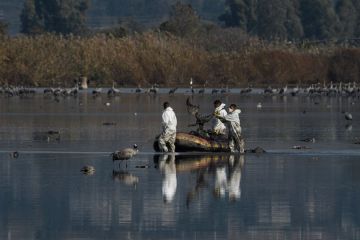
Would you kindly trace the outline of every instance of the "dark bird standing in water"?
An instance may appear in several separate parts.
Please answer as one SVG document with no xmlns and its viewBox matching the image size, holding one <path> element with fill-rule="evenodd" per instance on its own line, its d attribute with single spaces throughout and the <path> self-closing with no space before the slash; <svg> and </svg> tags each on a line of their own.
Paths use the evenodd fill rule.
<svg viewBox="0 0 360 240">
<path fill-rule="evenodd" d="M 133 148 L 126 148 L 120 151 L 117 151 L 111 154 L 112 156 L 113 161 L 120 160 L 122 161 L 131 159 L 131 158 L 137 154 L 139 150 L 138 151 L 138 146 L 135 144 L 134 143 Z M 127 165 L 126 166 L 127 168 Z"/>
</svg>

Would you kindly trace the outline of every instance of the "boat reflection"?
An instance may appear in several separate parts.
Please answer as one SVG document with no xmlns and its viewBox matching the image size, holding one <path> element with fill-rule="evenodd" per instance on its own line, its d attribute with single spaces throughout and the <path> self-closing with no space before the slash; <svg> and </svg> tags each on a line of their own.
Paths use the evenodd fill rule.
<svg viewBox="0 0 360 240">
<path fill-rule="evenodd" d="M 241 194 L 241 190 L 240 186 L 241 180 L 241 174 L 245 161 L 245 155 L 182 155 L 166 154 L 164 155 L 155 155 L 154 159 L 155 165 L 158 167 L 162 174 L 162 189 L 163 199 L 165 203 L 169 203 L 173 201 L 177 187 L 177 175 L 186 172 L 192 172 L 191 176 L 195 176 L 195 180 L 192 188 L 186 193 L 186 202 L 187 208 L 197 198 L 202 189 L 207 189 L 215 194 L 212 194 L 217 198 L 225 198 L 227 193 L 229 201 L 233 201 L 240 200 Z"/>
</svg>

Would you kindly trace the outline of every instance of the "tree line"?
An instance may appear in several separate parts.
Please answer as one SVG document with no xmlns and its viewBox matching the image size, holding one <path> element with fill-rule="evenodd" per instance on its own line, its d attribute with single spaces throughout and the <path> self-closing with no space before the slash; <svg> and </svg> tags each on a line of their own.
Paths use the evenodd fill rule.
<svg viewBox="0 0 360 240">
<path fill-rule="evenodd" d="M 178 20 L 179 26 L 172 25 L 171 29 L 184 27 L 182 23 L 189 21 L 195 25 L 186 24 L 186 28 L 190 28 L 189 32 L 194 35 L 205 28 L 214 27 L 237 28 L 250 36 L 254 36 L 268 40 L 300 40 L 309 39 L 314 40 L 360 38 L 360 1 L 356 0 L 248 0 L 222 0 L 218 1 L 208 0 L 191 0 L 179 2 L 172 0 L 147 1 L 143 0 L 132 1 L 124 0 L 91 0 L 94 5 L 104 4 L 107 14 L 115 15 L 116 11 L 124 13 L 128 12 L 133 14 L 137 11 L 150 16 L 160 16 L 162 11 L 169 11 L 169 19 L 175 15 Z M 21 14 L 21 33 L 32 35 L 50 32 L 66 35 L 71 34 L 85 35 L 94 32 L 86 27 L 86 19 L 90 5 L 90 0 L 25 0 Z M 120 22 L 117 26 L 104 30 L 111 31 L 118 36 L 123 36 L 132 30 L 139 32 L 146 28 L 132 19 L 130 22 Z M 207 12 L 219 16 L 213 21 L 203 21 L 200 13 Z M 5 32 L 6 26 L 3 22 L 0 26 L 0 34 Z M 163 30 L 170 30 L 164 27 L 169 21 L 165 21 L 158 27 Z M 176 34 L 185 30 L 174 30 Z M 198 18 L 199 22 L 190 19 Z"/>
<path fill-rule="evenodd" d="M 266 39 L 283 39 L 285 40 L 312 39 L 351 38 L 356 38 L 360 36 L 360 2 L 357 0 L 339 0 L 334 2 L 333 0 L 233 0 L 226 0 L 227 9 L 224 14 L 220 16 L 220 20 L 224 21 L 226 26 L 238 27 L 251 34 L 259 36 Z"/>
</svg>

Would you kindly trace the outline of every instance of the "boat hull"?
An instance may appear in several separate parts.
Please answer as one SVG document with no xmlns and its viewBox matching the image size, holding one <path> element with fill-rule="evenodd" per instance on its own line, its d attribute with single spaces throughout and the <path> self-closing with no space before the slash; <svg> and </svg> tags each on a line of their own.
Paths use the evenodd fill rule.
<svg viewBox="0 0 360 240">
<path fill-rule="evenodd" d="M 189 133 L 177 132 L 176 137 L 175 146 L 176 152 L 192 152 L 190 151 L 197 152 L 229 152 L 230 150 L 226 141 L 218 141 L 206 139 Z M 155 140 L 154 145 L 154 150 L 158 152 L 160 151 L 160 150 L 158 146 L 158 136 Z"/>
</svg>

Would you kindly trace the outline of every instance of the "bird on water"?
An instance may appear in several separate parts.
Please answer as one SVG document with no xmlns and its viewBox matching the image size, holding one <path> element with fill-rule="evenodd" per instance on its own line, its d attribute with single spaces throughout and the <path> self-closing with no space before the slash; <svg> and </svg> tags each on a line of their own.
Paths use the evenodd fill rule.
<svg viewBox="0 0 360 240">
<path fill-rule="evenodd" d="M 345 119 L 350 121 L 353 120 L 352 114 L 348 112 L 346 112 L 344 113 Z"/>
<path fill-rule="evenodd" d="M 87 165 L 83 167 L 80 171 L 84 173 L 82 174 L 89 175 L 93 175 L 95 172 L 95 168 L 93 166 Z"/>
<path fill-rule="evenodd" d="M 134 143 L 133 148 L 126 148 L 122 150 L 118 151 L 116 151 L 110 155 L 112 155 L 113 162 L 114 161 L 118 160 L 122 161 L 125 161 L 130 159 L 134 156 L 139 152 L 137 144 L 135 144 Z M 127 168 L 127 165 L 126 166 Z"/>
</svg>

